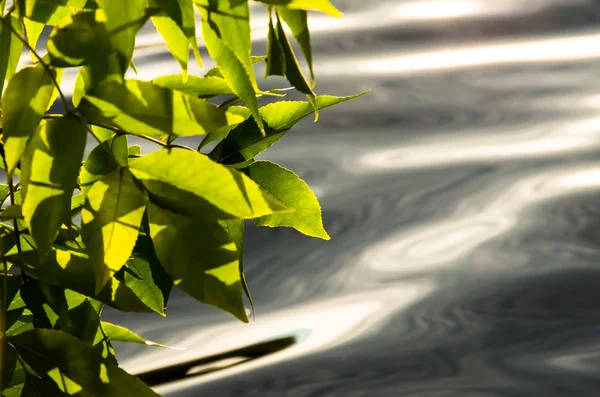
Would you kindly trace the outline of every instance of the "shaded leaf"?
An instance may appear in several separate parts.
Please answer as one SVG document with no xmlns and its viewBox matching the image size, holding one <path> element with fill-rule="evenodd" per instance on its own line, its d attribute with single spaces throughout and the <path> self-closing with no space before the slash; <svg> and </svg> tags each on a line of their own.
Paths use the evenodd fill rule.
<svg viewBox="0 0 600 397">
<path fill-rule="evenodd" d="M 225 79 L 218 77 L 206 77 L 188 76 L 186 81 L 183 80 L 183 75 L 177 74 L 172 75 L 165 75 L 152 80 L 152 83 L 164 88 L 183 92 L 192 95 L 203 98 L 221 95 L 233 94 L 233 92 L 225 80 Z"/>
<path fill-rule="evenodd" d="M 265 77 L 272 76 L 272 75 L 285 76 L 285 55 L 279 41 L 278 33 L 273 24 L 271 13 L 269 11 L 268 39 L 267 48 L 267 64 L 265 73 Z"/>
<path fill-rule="evenodd" d="M 133 80 L 127 80 L 124 85 L 113 81 L 103 82 L 84 97 L 79 106 L 79 110 L 91 122 L 109 125 L 120 128 L 128 133 L 146 135 L 165 135 L 188 136 L 204 134 L 208 131 L 214 131 L 228 124 L 235 124 L 240 121 L 239 115 L 227 114 L 213 105 L 180 92 L 166 89 L 148 82 Z"/>
<path fill-rule="evenodd" d="M 195 299 L 226 311 L 232 314 L 242 321 L 247 322 L 247 318 L 242 299 L 242 290 L 239 269 L 238 256 L 235 244 L 230 240 L 228 234 L 218 222 L 207 220 L 210 218 L 192 218 L 176 214 L 150 203 L 148 210 L 148 215 L 151 235 L 158 259 L 174 281 L 175 285 Z"/>
<path fill-rule="evenodd" d="M 130 173 L 124 168 L 113 172 L 104 178 L 95 182 L 87 194 L 82 214 L 82 236 L 90 257 L 96 278 L 96 292 L 100 291 L 114 274 L 119 271 L 131 255 L 137 239 L 142 218 L 147 202 L 147 197 L 139 188 Z"/>
<path fill-rule="evenodd" d="M 114 141 L 114 136 L 96 147 L 91 151 L 81 168 L 79 181 L 82 194 L 85 197 L 94 183 L 117 169 L 119 166 L 115 158 L 117 156 L 110 153 L 115 153 L 114 148 L 119 151 L 123 142 L 119 140 Z"/>
<path fill-rule="evenodd" d="M 230 220 L 223 220 L 218 222 L 224 227 L 228 234 L 230 239 L 235 243 L 238 256 L 240 278 L 243 290 L 249 300 L 251 307 L 253 317 L 255 312 L 253 301 L 245 275 L 244 271 L 243 262 L 244 233 L 245 226 L 244 225 L 244 220 L 240 219 L 234 219 Z"/>
<path fill-rule="evenodd" d="M 8 342 L 15 348 L 20 356 L 42 379 L 47 381 L 52 380 L 56 388 L 67 394 L 74 394 L 81 390 L 92 391 L 97 395 L 108 396 L 122 396 L 126 395 L 145 396 L 158 396 L 152 390 L 135 377 L 128 374 L 105 359 L 92 348 L 74 337 L 60 331 L 43 329 L 37 329 L 19 335 L 8 338 Z M 53 393 L 49 389 L 46 393 Z"/>
<path fill-rule="evenodd" d="M 220 72 L 236 95 L 242 99 L 251 111 L 261 131 L 263 131 L 262 121 L 259 116 L 258 103 L 255 92 L 258 91 L 252 65 L 250 49 L 250 38 L 249 11 L 247 1 L 232 2 L 226 1 L 194 0 L 202 17 L 202 30 L 204 40 L 210 55 L 215 61 Z"/>
<path fill-rule="evenodd" d="M 223 127 L 214 132 L 206 134 L 199 147 L 200 149 L 209 143 L 224 138 L 228 135 L 230 131 L 236 127 L 236 125 L 229 126 Z M 238 106 L 232 106 L 228 108 L 228 113 L 236 114 L 243 117 L 243 120 L 240 121 L 240 123 L 244 120 L 248 119 L 251 115 L 249 108 Z"/>
<path fill-rule="evenodd" d="M 83 8 L 86 4 L 86 0 L 20 0 L 16 2 L 22 7 L 18 7 L 18 14 L 44 25 L 53 26 L 58 24 L 63 19 L 74 13 L 78 9 Z"/>
<path fill-rule="evenodd" d="M 309 30 L 307 20 L 307 12 L 303 10 L 292 9 L 282 6 L 277 7 L 277 12 L 290 29 L 294 37 L 297 41 L 305 57 L 308 64 L 312 82 L 314 83 L 314 73 L 312 61 L 312 53 Z"/>
<path fill-rule="evenodd" d="M 248 119 L 232 130 L 226 138 L 211 152 L 210 157 L 224 164 L 237 164 L 253 159 L 256 155 L 265 150 L 281 138 L 294 125 L 303 118 L 314 112 L 313 106 L 309 102 L 295 101 L 280 101 L 261 107 L 261 115 L 266 127 L 266 136 L 263 136 L 253 119 Z M 318 96 L 315 102 L 318 109 L 326 108 L 358 97 L 366 93 L 345 97 L 323 96 Z"/>
<path fill-rule="evenodd" d="M 15 73 L 23 47 L 23 43 L 19 40 L 17 36 L 13 34 L 9 25 L 23 37 L 23 26 L 19 20 L 15 16 L 11 16 L 0 21 L 0 96 L 2 93 L 5 80 L 10 80 Z"/>
<path fill-rule="evenodd" d="M 84 125 L 78 120 L 69 116 L 44 122 L 29 144 L 23 156 L 21 178 L 21 184 L 23 192 L 23 214 L 37 248 L 42 256 L 49 251 L 56 237 L 61 224 L 70 217 L 70 203 L 76 183 L 79 165 L 82 159 L 86 142 L 87 132 Z"/>
<path fill-rule="evenodd" d="M 23 219 L 22 208 L 20 205 L 14 204 L 10 205 L 4 209 L 0 212 L 0 219 L 4 220 L 19 219 Z"/>
<path fill-rule="evenodd" d="M 112 50 L 111 39 L 106 29 L 105 23 L 100 21 L 96 18 L 97 14 L 93 11 L 81 12 L 63 19 L 55 28 L 50 35 L 47 44 L 48 53 L 50 57 L 51 64 L 58 67 L 62 67 L 79 66 L 95 62 L 103 62 L 110 54 Z"/>
<path fill-rule="evenodd" d="M 274 214 L 261 217 L 253 221 L 259 226 L 269 226 L 273 227 L 282 226 L 291 227 L 306 235 L 329 240 L 330 238 L 323 226 L 321 208 L 315 195 L 306 183 L 293 172 L 273 163 L 266 161 L 256 161 L 247 168 L 248 175 L 264 189 L 288 207 L 296 210 L 294 212 L 282 214 Z"/>
<path fill-rule="evenodd" d="M 8 169 L 8 174 L 12 174 L 24 151 L 27 143 L 38 127 L 48 106 L 52 100 L 54 88 L 52 80 L 43 67 L 39 66 L 21 69 L 10 81 L 2 98 L 3 120 L 3 133 L 5 157 Z"/>
<path fill-rule="evenodd" d="M 130 160 L 130 170 L 135 177 L 141 181 L 150 194 L 150 200 L 174 211 L 180 213 L 220 219 L 243 218 L 252 218 L 287 209 L 269 195 L 263 193 L 260 187 L 242 173 L 214 162 L 204 155 L 194 151 L 178 149 L 172 149 L 153 152 L 142 157 Z"/>
</svg>

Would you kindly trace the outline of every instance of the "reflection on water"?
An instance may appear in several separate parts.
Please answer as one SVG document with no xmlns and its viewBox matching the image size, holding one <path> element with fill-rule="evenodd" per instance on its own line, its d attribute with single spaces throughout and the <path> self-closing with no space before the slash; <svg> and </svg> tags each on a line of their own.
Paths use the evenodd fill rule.
<svg viewBox="0 0 600 397">
<path fill-rule="evenodd" d="M 289 230 L 248 227 L 245 263 L 257 310 L 255 323 L 238 324 L 226 314 L 195 304 L 180 293 L 171 297 L 168 320 L 156 316 L 108 314 L 112 320 L 129 326 L 150 339 L 188 349 L 182 352 L 119 345 L 121 364 L 134 373 L 176 367 L 183 363 L 202 363 L 195 376 L 156 387 L 167 396 L 594 396 L 600 388 L 600 88 L 600 3 L 592 0 L 336 0 L 345 17 L 339 20 L 316 15 L 312 22 L 319 92 L 345 95 L 375 87 L 367 97 L 324 111 L 318 124 L 302 122 L 264 157 L 292 168 L 308 181 L 323 202 L 325 223 L 333 239 L 329 242 L 309 239 Z M 176 64 L 150 31 L 140 41 L 145 47 L 136 63 L 141 79 L 178 71 Z M 225 353 L 291 337 L 294 343 L 249 360 L 237 353 L 230 357 Z M 258 19 L 254 53 L 264 53 L 264 20 Z M 234 360 L 212 362 L 211 356 Z"/>
</svg>

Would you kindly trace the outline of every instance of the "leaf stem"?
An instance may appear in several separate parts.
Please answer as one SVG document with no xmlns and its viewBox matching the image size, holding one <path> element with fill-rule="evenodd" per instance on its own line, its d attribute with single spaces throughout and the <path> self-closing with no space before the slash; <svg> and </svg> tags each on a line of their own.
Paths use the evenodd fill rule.
<svg viewBox="0 0 600 397">
<path fill-rule="evenodd" d="M 127 132 L 115 127 L 99 123 L 89 122 L 90 124 L 107 129 L 114 132 L 118 134 L 123 134 L 141 138 L 148 141 L 156 144 L 165 148 L 179 148 L 193 151 L 195 150 L 184 145 L 172 144 L 165 143 L 159 140 L 146 135 L 140 135 Z"/>
<path fill-rule="evenodd" d="M 59 85 L 55 75 L 50 67 L 42 58 L 23 36 L 20 35 L 13 27 L 11 22 L 6 20 L 9 15 L 6 17 L 0 17 L 0 21 L 11 30 L 12 34 L 16 36 L 29 50 L 37 59 L 51 79 L 58 92 L 66 112 L 70 112 L 71 111 L 67 100 Z"/>
</svg>

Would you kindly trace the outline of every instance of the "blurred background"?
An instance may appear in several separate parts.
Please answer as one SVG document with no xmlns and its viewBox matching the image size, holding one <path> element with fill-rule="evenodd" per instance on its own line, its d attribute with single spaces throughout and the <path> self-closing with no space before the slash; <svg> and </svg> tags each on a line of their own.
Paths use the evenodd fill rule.
<svg viewBox="0 0 600 397">
<path fill-rule="evenodd" d="M 126 325 L 146 338 L 186 350 L 170 350 L 119 344 L 120 362 L 129 372 L 144 373 L 164 396 L 281 396 L 298 397 L 421 396 L 596 396 L 600 390 L 600 1 L 588 0 L 332 0 L 345 15 L 341 20 L 315 13 L 310 17 L 318 94 L 347 95 L 374 88 L 362 98 L 322 111 L 318 124 L 307 118 L 262 156 L 294 170 L 310 184 L 322 203 L 329 242 L 311 239 L 291 230 L 247 227 L 244 263 L 257 314 L 252 323 L 244 325 L 230 316 L 175 293 L 169 302 L 167 320 L 155 315 L 125 315 L 106 311 L 107 320 Z M 180 70 L 150 26 L 138 39 L 139 50 L 135 63 L 143 80 Z M 254 56 L 266 53 L 266 16 L 261 5 L 255 4 L 254 33 Z M 284 80 L 259 81 L 261 88 L 288 87 Z M 72 84 L 75 76 L 65 75 L 65 85 Z"/>
</svg>

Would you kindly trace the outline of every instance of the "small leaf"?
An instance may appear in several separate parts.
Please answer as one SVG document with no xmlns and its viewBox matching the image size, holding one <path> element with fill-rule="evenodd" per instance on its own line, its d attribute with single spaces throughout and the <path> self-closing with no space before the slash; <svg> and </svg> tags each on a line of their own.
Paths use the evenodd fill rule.
<svg viewBox="0 0 600 397">
<path fill-rule="evenodd" d="M 133 145 L 128 148 L 128 156 L 131 157 L 136 157 L 141 155 L 141 149 L 140 145 Z"/>
<path fill-rule="evenodd" d="M 12 174 L 21 157 L 28 141 L 37 129 L 48 106 L 52 101 L 54 88 L 52 79 L 48 75 L 43 67 L 39 66 L 21 69 L 10 81 L 2 98 L 3 120 L 3 130 L 4 148 L 9 175 Z"/>
<path fill-rule="evenodd" d="M 226 230 L 230 238 L 236 246 L 236 249 L 238 253 L 239 271 L 243 290 L 249 300 L 251 307 L 253 317 L 255 310 L 252 297 L 247 283 L 244 271 L 243 262 L 244 233 L 245 226 L 243 219 L 233 219 L 231 220 L 218 221 Z"/>
<path fill-rule="evenodd" d="M 92 186 L 96 181 L 101 179 L 117 169 L 119 165 L 115 159 L 115 155 L 110 154 L 115 152 L 112 149 L 114 138 L 114 133 L 113 136 L 96 147 L 92 150 L 83 164 L 80 171 L 80 177 L 79 181 L 82 194 L 85 197 Z M 120 146 L 119 141 L 117 141 L 117 148 Z"/>
<path fill-rule="evenodd" d="M 152 80 L 152 83 L 161 87 L 182 92 L 199 97 L 206 98 L 218 95 L 224 95 L 233 94 L 233 92 L 225 80 L 225 79 L 218 77 L 206 77 L 188 76 L 187 80 L 184 80 L 182 75 L 175 74 L 173 75 L 166 75 Z"/>
<path fill-rule="evenodd" d="M 82 213 L 82 232 L 83 240 L 88 250 L 96 278 L 96 292 L 100 291 L 114 274 L 121 269 L 133 251 L 147 202 L 147 197 L 139 188 L 128 170 L 120 169 L 97 181 L 88 192 Z"/>
<path fill-rule="evenodd" d="M 44 329 L 37 329 L 8 338 L 8 342 L 15 348 L 20 356 L 43 380 L 52 385 L 52 389 L 45 389 L 44 394 L 53 395 L 74 394 L 81 390 L 92 391 L 95 395 L 110 396 L 120 396 L 131 395 L 142 396 L 159 396 L 137 378 L 128 374 L 103 357 L 93 348 L 74 337 L 60 331 Z"/>
<path fill-rule="evenodd" d="M 17 36 L 13 34 L 9 25 L 23 37 L 23 26 L 17 17 L 11 16 L 0 21 L 0 95 L 2 95 L 5 80 L 10 80 L 15 73 L 23 47 L 23 43 L 19 40 Z"/>
<path fill-rule="evenodd" d="M 223 78 L 223 76 L 218 67 L 219 66 L 215 66 L 207 71 L 204 76 L 205 77 L 218 77 Z M 267 56 L 251 56 L 251 62 L 253 65 L 265 60 L 266 60 Z"/>
<path fill-rule="evenodd" d="M 284 6 L 291 9 L 302 10 L 313 10 L 320 11 L 335 17 L 341 17 L 342 13 L 333 6 L 329 0 L 258 0 L 260 2 L 273 5 Z"/>
<path fill-rule="evenodd" d="M 0 212 L 0 219 L 2 220 L 23 219 L 22 208 L 20 205 L 15 204 L 11 205 L 10 205 L 4 209 Z"/>
<path fill-rule="evenodd" d="M 312 82 L 315 80 L 312 62 L 312 53 L 310 37 L 307 20 L 307 12 L 303 10 L 292 9 L 282 6 L 277 7 L 277 12 L 284 21 L 287 24 L 298 43 L 305 57 L 308 64 Z"/>
<path fill-rule="evenodd" d="M 241 120 L 237 115 L 227 114 L 213 105 L 180 92 L 166 89 L 150 83 L 136 80 L 127 80 L 124 85 L 113 81 L 103 82 L 82 99 L 79 109 L 88 121 L 117 127 L 129 133 L 143 135 L 164 135 L 187 136 L 204 134 L 208 131 L 214 131 L 229 124 L 236 124 Z"/>
<path fill-rule="evenodd" d="M 287 209 L 269 195 L 262 192 L 259 186 L 246 176 L 237 171 L 213 162 L 206 156 L 194 151 L 178 149 L 156 151 L 142 157 L 130 160 L 130 171 L 143 184 L 150 194 L 150 200 L 174 211 L 183 214 L 196 215 L 201 218 L 207 216 L 218 219 L 245 218 L 252 218 Z"/>
<path fill-rule="evenodd" d="M 18 14 L 44 25 L 53 26 L 58 24 L 63 19 L 75 12 L 75 10 L 83 8 L 86 4 L 86 0 L 20 0 L 16 2 L 20 5 L 26 4 L 24 8 L 18 7 Z"/>
<path fill-rule="evenodd" d="M 151 235 L 158 259 L 180 289 L 200 301 L 229 312 L 244 322 L 248 322 L 242 299 L 242 290 L 239 269 L 238 256 L 235 244 L 231 240 L 221 225 L 215 221 L 209 221 L 207 217 L 201 218 L 192 218 L 179 215 L 150 203 L 148 213 Z"/>
<path fill-rule="evenodd" d="M 23 18 L 23 23 L 25 27 L 26 34 L 29 45 L 35 50 L 37 46 L 37 43 L 42 32 L 45 26 L 44 23 L 37 22 L 28 18 Z M 31 60 L 35 63 L 39 62 L 38 58 L 35 55 L 31 50 L 30 53 Z"/>
<path fill-rule="evenodd" d="M 135 343 L 142 344 L 146 345 L 173 349 L 178 350 L 183 350 L 176 348 L 171 348 L 167 346 L 147 340 L 138 335 L 126 328 L 118 325 L 113 324 L 109 322 L 103 321 L 102 326 L 107 336 L 110 340 L 115 341 L 127 343 Z"/>
<path fill-rule="evenodd" d="M 42 258 L 49 251 L 63 222 L 70 217 L 70 203 L 76 183 L 78 170 L 85 148 L 87 133 L 85 126 L 78 120 L 70 116 L 66 116 L 58 119 L 54 119 L 44 122 L 29 144 L 23 156 L 21 179 L 21 184 L 23 192 L 23 216 Z"/>
<path fill-rule="evenodd" d="M 105 23 L 100 21 L 96 18 L 97 14 L 93 11 L 81 12 L 64 19 L 57 25 L 50 35 L 47 43 L 48 53 L 50 57 L 51 64 L 57 67 L 62 67 L 79 66 L 96 62 L 103 62 L 110 54 L 112 50 L 111 39 L 106 29 Z"/>
<path fill-rule="evenodd" d="M 204 40 L 210 55 L 215 61 L 220 72 L 236 95 L 242 99 L 251 111 L 261 131 L 264 131 L 258 109 L 258 102 L 255 92 L 258 90 L 250 56 L 250 40 L 249 11 L 247 1 L 240 1 L 234 4 L 227 1 L 194 0 L 202 17 L 202 29 Z"/>
<path fill-rule="evenodd" d="M 224 138 L 228 135 L 230 131 L 236 127 L 236 125 L 229 126 L 223 127 L 216 131 L 206 134 L 199 147 L 202 148 L 209 143 Z M 230 113 L 236 114 L 243 117 L 243 120 L 240 121 L 240 123 L 247 119 L 251 116 L 251 112 L 248 108 L 239 106 L 230 106 L 227 111 Z"/>
<path fill-rule="evenodd" d="M 330 238 L 323 226 L 320 206 L 316 197 L 307 184 L 293 172 L 273 163 L 266 161 L 257 161 L 247 168 L 248 175 L 264 189 L 288 207 L 295 209 L 295 212 L 282 214 L 274 214 L 261 217 L 253 221 L 259 226 L 269 226 L 273 227 L 282 226 L 291 227 L 306 235 L 329 240 Z"/>
<path fill-rule="evenodd" d="M 280 101 L 262 107 L 260 111 L 266 127 L 266 136 L 262 135 L 254 120 L 248 119 L 232 130 L 226 138 L 211 152 L 210 157 L 224 164 L 237 164 L 253 159 L 256 155 L 265 150 L 277 141 L 301 119 L 313 113 L 314 109 L 310 103 L 299 101 Z M 315 101 L 317 108 L 321 109 L 351 100 L 365 94 L 361 93 L 353 96 L 344 97 L 324 96 L 318 96 Z"/>
<path fill-rule="evenodd" d="M 285 76 L 285 55 L 279 41 L 277 30 L 275 30 L 270 12 L 269 13 L 268 37 L 267 50 L 267 65 L 265 75 L 265 77 L 276 75 L 281 76 Z"/>
</svg>

